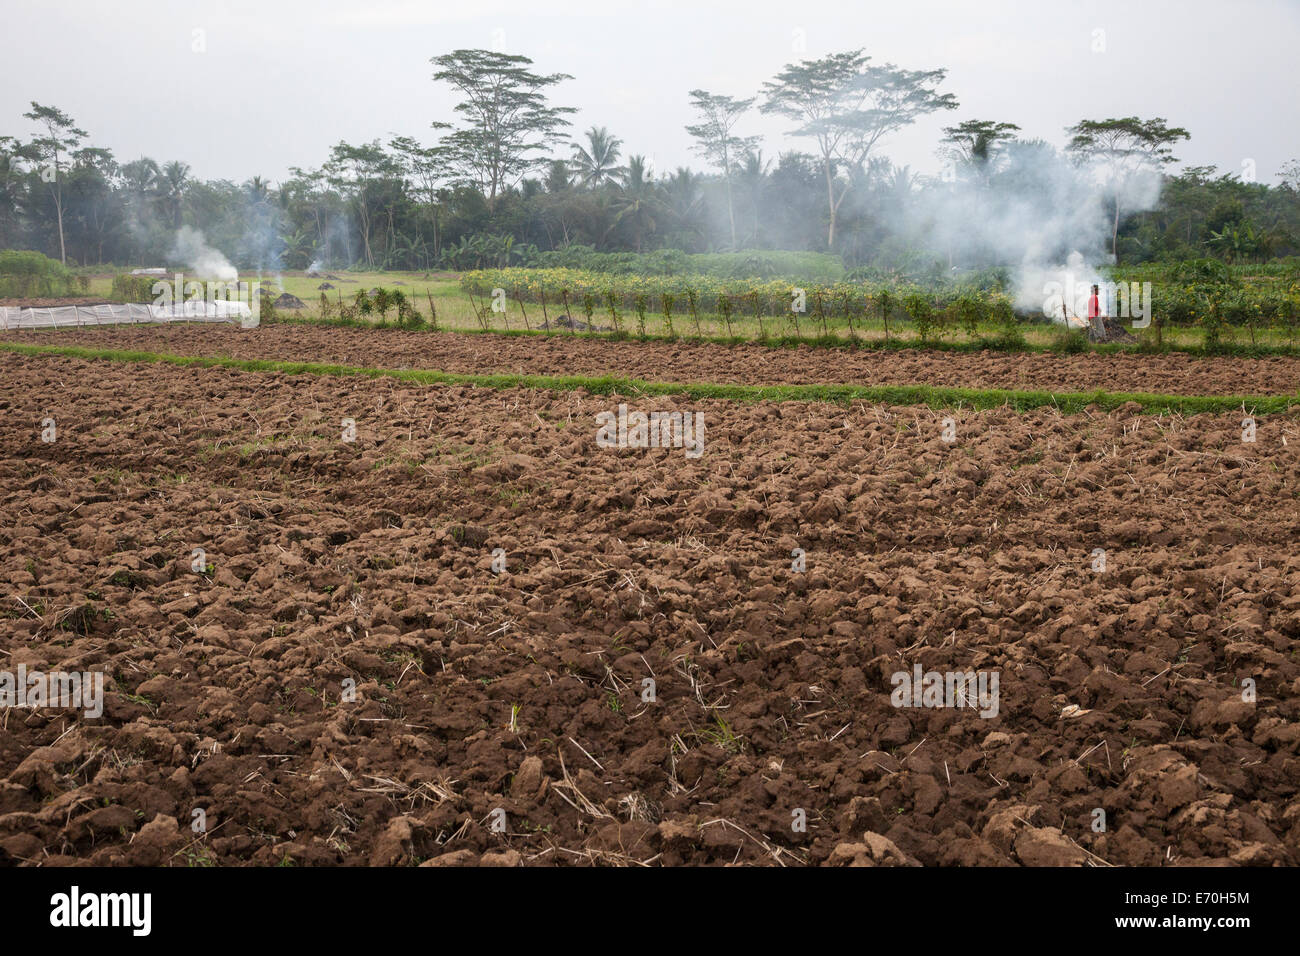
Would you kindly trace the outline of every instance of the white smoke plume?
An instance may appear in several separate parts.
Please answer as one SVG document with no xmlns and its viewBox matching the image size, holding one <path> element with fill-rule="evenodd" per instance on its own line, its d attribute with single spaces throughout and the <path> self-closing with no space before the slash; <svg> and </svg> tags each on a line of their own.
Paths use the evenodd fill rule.
<svg viewBox="0 0 1300 956">
<path fill-rule="evenodd" d="M 899 233 L 923 244 L 951 264 L 955 272 L 994 265 L 1010 268 L 1016 309 L 1064 322 L 1058 288 L 1067 289 L 1066 305 L 1070 320 L 1086 314 L 1087 295 L 1093 283 L 1103 283 L 1099 268 L 1113 261 L 1110 250 L 1115 198 L 1118 193 L 1121 216 L 1152 209 L 1158 204 L 1162 178 L 1155 167 L 1131 170 L 1121 177 L 1100 166 L 1078 164 L 1043 141 L 1014 141 L 1007 144 L 992 166 L 981 169 L 951 170 L 944 179 L 911 194 L 894 225 Z"/>
<path fill-rule="evenodd" d="M 1064 265 L 1046 265 L 1027 262 L 1021 265 L 1015 275 L 1015 307 L 1026 312 L 1040 313 L 1056 322 L 1073 325 L 1082 325 L 1088 313 L 1087 306 L 1093 284 L 1101 285 L 1104 280 L 1098 271 L 1087 263 L 1083 254 L 1076 250 L 1070 253 Z"/>
<path fill-rule="evenodd" d="M 215 279 L 221 281 L 235 281 L 238 277 L 238 273 L 223 254 L 209 246 L 203 233 L 189 226 L 183 226 L 177 233 L 169 254 L 171 258 L 186 265 L 195 276 L 207 279 Z"/>
</svg>

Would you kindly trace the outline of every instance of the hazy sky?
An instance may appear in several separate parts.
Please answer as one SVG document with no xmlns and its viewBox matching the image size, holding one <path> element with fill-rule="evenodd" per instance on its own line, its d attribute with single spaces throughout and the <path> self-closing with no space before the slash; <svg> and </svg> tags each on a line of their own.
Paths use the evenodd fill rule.
<svg viewBox="0 0 1300 956">
<path fill-rule="evenodd" d="M 935 151 L 940 128 L 970 118 L 1015 122 L 1029 135 L 1064 145 L 1063 129 L 1084 117 L 1161 116 L 1193 133 L 1178 159 L 1240 172 L 1252 160 L 1259 180 L 1272 182 L 1282 162 L 1300 157 L 1300 0 L 1096 0 L 1068 3 L 1051 0 L 867 0 L 598 2 L 594 0 L 422 0 L 262 0 L 254 2 L 43 0 L 39 3 L 6 3 L 5 79 L 0 88 L 0 135 L 30 136 L 32 125 L 21 116 L 32 100 L 60 107 L 121 161 L 147 156 L 187 161 L 198 177 L 243 180 L 256 173 L 279 181 L 291 166 L 319 166 L 339 139 L 358 142 L 402 133 L 432 143 L 431 120 L 453 120 L 454 92 L 431 79 L 430 57 L 463 47 L 497 48 L 530 56 L 539 71 L 571 73 L 575 78 L 554 88 L 553 102 L 578 107 L 574 132 L 605 124 L 661 172 L 685 163 L 701 168 L 686 132 L 691 88 L 748 97 L 791 60 L 861 47 L 873 58 L 912 69 L 948 68 L 944 90 L 958 96 L 960 109 L 929 118 L 884 143 L 884 153 L 923 172 L 938 171 Z M 809 144 L 785 137 L 786 122 L 754 112 L 736 132 L 763 134 L 765 156 Z"/>
</svg>

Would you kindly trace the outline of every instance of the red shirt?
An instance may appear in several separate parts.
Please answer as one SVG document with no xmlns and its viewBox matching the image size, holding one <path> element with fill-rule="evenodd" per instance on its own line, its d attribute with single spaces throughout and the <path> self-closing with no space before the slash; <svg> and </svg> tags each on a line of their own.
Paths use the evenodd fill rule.
<svg viewBox="0 0 1300 956">
<path fill-rule="evenodd" d="M 1100 312 L 1099 299 L 1098 295 L 1095 294 L 1090 297 L 1088 305 L 1088 318 L 1090 319 L 1100 316 Z"/>
</svg>

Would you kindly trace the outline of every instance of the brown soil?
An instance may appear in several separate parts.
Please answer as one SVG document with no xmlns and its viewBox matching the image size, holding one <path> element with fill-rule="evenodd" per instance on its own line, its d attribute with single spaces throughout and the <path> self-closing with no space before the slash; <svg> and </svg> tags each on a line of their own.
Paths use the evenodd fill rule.
<svg viewBox="0 0 1300 956">
<path fill-rule="evenodd" d="M 706 453 L 598 449 L 594 416 L 618 404 L 603 397 L 0 355 L 0 588 L 2 669 L 101 670 L 112 676 L 103 720 L 55 710 L 7 710 L 0 740 L 0 860 L 50 864 L 575 864 L 620 862 L 880 865 L 1300 863 L 1300 561 L 1293 554 L 1300 523 L 1300 420 L 1272 416 L 1245 445 L 1238 415 L 1153 420 L 1149 416 L 998 411 L 956 413 L 956 443 L 941 440 L 944 412 L 864 405 L 694 403 L 706 420 Z M 1000 673 L 999 714 L 891 706 L 891 674 L 923 668 Z M 228 343 L 292 342 L 281 336 L 216 337 Z M 193 809 L 207 811 L 207 836 L 190 832 Z M 341 442 L 342 418 L 356 419 L 356 442 Z M 60 429 L 50 445 L 38 437 L 45 417 Z M 791 571 L 793 549 L 806 550 L 806 572 Z M 1109 552 L 1106 572 L 1092 571 L 1095 548 Z M 493 549 L 507 553 L 506 573 L 492 572 Z M 356 682 L 356 702 L 340 702 L 345 680 Z M 1092 831 L 1095 809 L 1106 811 L 1106 833 Z M 656 681 L 656 701 L 642 701 L 643 680 Z M 190 570 L 198 546 L 213 569 Z M 633 406 L 674 411 L 668 398 Z M 1242 701 L 1247 677 L 1259 699 Z"/>
<path fill-rule="evenodd" d="M 1067 391 L 1117 391 L 1180 394 L 1291 394 L 1300 383 L 1300 358 L 1202 358 L 1179 353 L 1157 355 L 958 353 L 911 349 L 882 352 L 815 348 L 777 349 L 755 346 L 724 347 L 690 342 L 611 342 L 563 333 L 548 337 L 517 337 L 267 324 L 254 331 L 214 325 L 143 326 L 7 333 L 3 340 L 63 343 L 203 355 L 327 362 L 372 367 L 422 367 L 462 373 L 512 372 L 538 374 L 613 375 L 655 381 L 791 384 L 810 383 L 917 384 Z"/>
<path fill-rule="evenodd" d="M 85 296 L 60 296 L 43 298 L 0 298 L 0 307 L 37 308 L 45 308 L 76 305 L 87 306 L 113 304 L 101 297 Z"/>
</svg>

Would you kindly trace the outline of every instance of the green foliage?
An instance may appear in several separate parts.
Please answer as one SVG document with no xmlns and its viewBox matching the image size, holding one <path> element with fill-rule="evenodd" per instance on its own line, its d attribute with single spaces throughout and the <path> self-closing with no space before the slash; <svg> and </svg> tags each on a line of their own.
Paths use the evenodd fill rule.
<svg viewBox="0 0 1300 956">
<path fill-rule="evenodd" d="M 962 294 L 953 302 L 953 307 L 956 314 L 957 323 L 970 338 L 975 338 L 979 324 L 986 320 L 989 310 L 988 301 L 970 294 Z"/>
<path fill-rule="evenodd" d="M 936 331 L 938 324 L 937 320 L 938 316 L 933 303 L 930 297 L 919 293 L 910 293 L 904 297 L 902 304 L 904 309 L 915 326 L 920 339 L 924 342 L 928 342 Z"/>
<path fill-rule="evenodd" d="M 69 294 L 82 288 L 76 276 L 58 261 L 49 258 L 39 252 L 20 250 L 0 250 L 0 296 L 48 296 Z"/>
<path fill-rule="evenodd" d="M 1022 350 L 1028 346 L 1025 337 L 1018 324 L 1011 300 L 1007 296 L 998 295 L 993 298 L 990 308 L 991 317 L 998 330 L 993 343 L 997 348 L 1012 351 Z"/>
<path fill-rule="evenodd" d="M 702 275 L 717 278 L 785 279 L 805 281 L 812 280 L 832 282 L 845 276 L 845 270 L 839 256 L 821 252 L 776 250 L 748 250 L 729 253 L 690 254 L 672 248 L 642 253 L 626 252 L 597 252 L 592 246 L 570 245 L 558 250 L 539 252 L 529 257 L 525 264 L 530 269 L 568 269 L 617 275 L 666 276 Z"/>
<path fill-rule="evenodd" d="M 799 314 L 787 310 L 794 288 L 802 288 L 819 336 L 831 334 L 830 320 L 844 321 L 854 338 L 854 320 L 868 314 L 883 323 L 886 340 L 890 339 L 900 308 L 924 341 L 932 342 L 959 328 L 968 341 L 1003 342 L 1012 349 L 1022 347 L 1023 335 L 1011 332 L 1017 316 L 1006 294 L 963 286 L 927 288 L 903 284 L 870 284 L 847 279 L 827 284 L 749 279 L 726 279 L 699 275 L 667 276 L 625 275 L 612 284 L 610 274 L 566 269 L 508 269 L 465 273 L 460 286 L 472 295 L 485 295 L 494 287 L 514 288 L 521 299 L 530 302 L 559 291 L 576 290 L 589 312 L 596 301 L 604 302 L 619 332 L 619 308 L 638 312 L 638 331 L 645 334 L 640 321 L 653 308 L 665 313 L 665 328 L 670 330 L 672 310 L 684 299 L 696 335 L 702 335 L 700 311 L 726 299 L 733 309 L 737 305 L 755 320 L 760 337 L 766 334 L 763 315 L 785 315 L 794 336 L 803 337 Z M 1171 279 L 1156 280 L 1151 291 L 1152 331 L 1147 343 L 1160 348 L 1165 327 L 1208 327 L 1210 347 L 1219 347 L 1225 328 L 1240 327 L 1257 343 L 1260 331 L 1283 326 L 1300 301 L 1300 279 L 1278 278 L 1250 283 L 1217 262 L 1195 263 L 1186 274 L 1202 281 L 1184 283 Z M 1220 316 L 1206 316 L 1205 304 L 1213 297 L 1222 301 Z M 1135 278 L 1131 270 L 1117 270 L 1116 282 L 1153 281 Z M 993 340 L 981 332 L 991 325 L 999 330 Z M 730 315 L 716 314 L 729 324 Z"/>
<path fill-rule="evenodd" d="M 1191 284 L 1234 284 L 1237 280 L 1234 270 L 1224 262 L 1214 259 L 1202 258 L 1175 264 L 1169 271 L 1169 277 L 1172 281 Z"/>
<path fill-rule="evenodd" d="M 1089 351 L 1089 343 L 1086 333 L 1082 330 L 1075 328 L 1061 328 L 1053 335 L 1052 350 L 1070 354 L 1077 354 Z"/>
<path fill-rule="evenodd" d="M 153 287 L 161 278 L 156 276 L 140 276 L 124 274 L 115 277 L 112 284 L 110 297 L 116 301 L 126 303 L 149 303 L 154 301 Z"/>
<path fill-rule="evenodd" d="M 1222 292 L 1216 291 L 1206 296 L 1198 312 L 1199 323 L 1202 329 L 1203 337 L 1203 347 L 1208 352 L 1218 351 L 1222 345 L 1225 323 L 1225 314 Z"/>
</svg>

